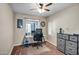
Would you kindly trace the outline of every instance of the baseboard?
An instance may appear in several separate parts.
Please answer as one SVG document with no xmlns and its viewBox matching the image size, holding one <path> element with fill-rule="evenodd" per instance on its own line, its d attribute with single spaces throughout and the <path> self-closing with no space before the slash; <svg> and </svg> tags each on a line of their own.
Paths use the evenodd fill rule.
<svg viewBox="0 0 79 59">
<path fill-rule="evenodd" d="M 10 50 L 9 54 L 10 56 L 14 47 L 13 44 Z"/>
<path fill-rule="evenodd" d="M 49 41 L 45 41 L 48 43 L 55 46 L 56 48 L 57 46 Z"/>
<path fill-rule="evenodd" d="M 13 46 L 18 46 L 23 44 L 13 44 Z"/>
</svg>

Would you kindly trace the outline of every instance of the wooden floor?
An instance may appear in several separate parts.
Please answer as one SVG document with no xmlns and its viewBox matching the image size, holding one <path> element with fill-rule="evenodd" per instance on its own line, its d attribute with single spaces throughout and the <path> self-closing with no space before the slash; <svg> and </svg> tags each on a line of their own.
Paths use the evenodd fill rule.
<svg viewBox="0 0 79 59">
<path fill-rule="evenodd" d="M 58 51 L 56 47 L 53 45 L 47 42 L 45 43 L 47 44 L 43 44 L 43 47 L 40 46 L 38 50 L 37 47 L 29 46 L 31 47 L 25 47 L 21 45 L 22 46 L 16 46 L 14 47 L 12 52 L 11 55 L 64 55 L 62 52 Z"/>
</svg>

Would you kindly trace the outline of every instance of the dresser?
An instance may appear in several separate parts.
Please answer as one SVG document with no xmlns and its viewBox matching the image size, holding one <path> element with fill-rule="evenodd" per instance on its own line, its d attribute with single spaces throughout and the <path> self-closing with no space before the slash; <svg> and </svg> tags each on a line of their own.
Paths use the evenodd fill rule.
<svg viewBox="0 0 79 59">
<path fill-rule="evenodd" d="M 67 55 L 75 55 L 79 54 L 79 35 L 66 34 L 63 34 L 57 33 L 57 49 Z"/>
</svg>

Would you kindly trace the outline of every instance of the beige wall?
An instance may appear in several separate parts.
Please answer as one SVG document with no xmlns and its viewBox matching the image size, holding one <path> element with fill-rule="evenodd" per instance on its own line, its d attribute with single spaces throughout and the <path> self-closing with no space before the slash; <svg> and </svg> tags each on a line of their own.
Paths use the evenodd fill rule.
<svg viewBox="0 0 79 59">
<path fill-rule="evenodd" d="M 9 4 L 0 4 L 0 54 L 8 54 L 12 51 L 11 50 L 13 42 L 13 14 L 9 6 L 7 5 Z"/>
<path fill-rule="evenodd" d="M 64 32 L 64 33 L 68 33 L 73 34 L 74 33 L 79 34 L 79 5 L 78 4 L 67 8 L 63 10 L 62 11 L 50 16 L 47 18 L 48 22 L 48 41 L 55 45 L 56 47 L 57 43 L 57 32 L 59 32 L 59 28 L 63 28 Z"/>
<path fill-rule="evenodd" d="M 47 26 L 47 22 L 45 18 L 44 17 L 40 17 L 36 16 L 27 15 L 16 13 L 15 16 L 15 36 L 14 45 L 21 45 L 23 40 L 24 35 L 26 31 L 25 30 L 25 25 L 26 19 L 32 19 L 36 20 L 45 21 L 46 22 L 46 26 L 41 28 L 43 29 L 43 34 L 46 36 L 47 36 L 47 30 L 46 32 Z M 24 24 L 22 25 L 24 25 L 22 29 L 17 28 L 17 19 L 23 19 Z M 44 37 L 46 38 L 48 37 Z"/>
</svg>

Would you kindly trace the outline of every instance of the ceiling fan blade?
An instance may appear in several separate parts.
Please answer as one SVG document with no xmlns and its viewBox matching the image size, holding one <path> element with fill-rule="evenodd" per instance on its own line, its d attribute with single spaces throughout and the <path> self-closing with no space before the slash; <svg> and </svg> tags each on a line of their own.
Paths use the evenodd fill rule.
<svg viewBox="0 0 79 59">
<path fill-rule="evenodd" d="M 43 6 L 43 4 L 41 3 L 38 4 L 41 6 Z"/>
<path fill-rule="evenodd" d="M 41 10 L 43 8 L 43 4 L 41 3 L 39 3 Z"/>
<path fill-rule="evenodd" d="M 52 5 L 52 3 L 50 3 L 46 5 L 46 7 Z"/>
<path fill-rule="evenodd" d="M 49 9 L 45 9 L 43 10 L 50 11 Z"/>
</svg>

